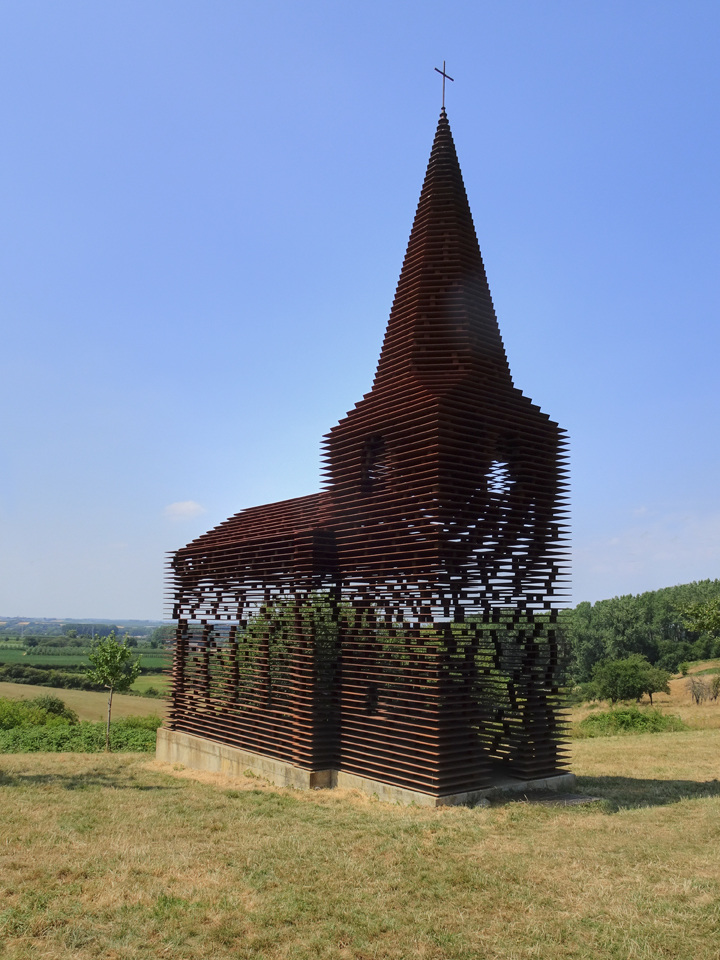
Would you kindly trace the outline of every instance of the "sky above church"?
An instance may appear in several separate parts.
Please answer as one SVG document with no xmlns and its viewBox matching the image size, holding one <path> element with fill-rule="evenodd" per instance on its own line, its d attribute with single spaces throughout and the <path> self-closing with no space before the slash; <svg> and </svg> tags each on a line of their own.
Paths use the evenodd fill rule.
<svg viewBox="0 0 720 960">
<path fill-rule="evenodd" d="M 320 486 L 320 438 L 370 388 L 438 117 L 442 84 L 434 68 L 448 62 L 447 109 L 515 385 L 569 432 L 572 476 L 573 603 L 720 576 L 719 311 L 720 197 L 719 71 L 720 5 L 714 0 L 602 0 L 492 0 L 384 2 L 123 0 L 10 0 L 0 7 L 0 351 L 0 616 L 161 618 L 165 554 L 245 507 L 316 492 Z"/>
</svg>

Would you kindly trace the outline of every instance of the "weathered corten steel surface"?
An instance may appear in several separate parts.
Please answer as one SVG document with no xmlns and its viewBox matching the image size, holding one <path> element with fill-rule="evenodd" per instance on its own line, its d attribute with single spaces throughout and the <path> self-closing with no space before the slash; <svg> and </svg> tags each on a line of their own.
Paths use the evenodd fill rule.
<svg viewBox="0 0 720 960">
<path fill-rule="evenodd" d="M 565 554 L 565 437 L 563 431 L 513 386 L 447 118 L 442 111 L 373 386 L 324 440 L 325 489 L 316 495 L 245 510 L 173 555 L 170 577 L 176 629 L 170 727 L 282 759 L 309 769 L 334 768 L 439 796 L 489 786 L 496 766 L 521 778 L 543 778 L 563 769 L 562 714 L 558 704 L 556 620 Z"/>
</svg>

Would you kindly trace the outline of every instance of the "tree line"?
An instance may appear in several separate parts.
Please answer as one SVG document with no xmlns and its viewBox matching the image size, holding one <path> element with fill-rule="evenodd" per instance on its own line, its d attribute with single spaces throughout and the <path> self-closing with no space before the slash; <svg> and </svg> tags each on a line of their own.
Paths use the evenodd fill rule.
<svg viewBox="0 0 720 960">
<path fill-rule="evenodd" d="M 657 668 L 675 674 L 683 662 L 720 657 L 720 580 L 704 580 L 635 595 L 622 596 L 594 603 L 584 602 L 560 614 L 560 633 L 566 682 L 570 685 L 586 683 L 593 679 L 593 667 L 602 662 L 623 660 L 638 655 Z"/>
<path fill-rule="evenodd" d="M 94 641 L 120 633 L 114 628 L 105 628 L 92 634 L 87 630 L 81 633 L 72 627 L 59 634 L 53 635 L 41 634 L 9 635 L 2 638 L 3 642 L 20 644 L 36 655 L 56 655 L 82 653 L 92 648 Z M 175 626 L 161 626 L 140 637 L 124 634 L 129 647 L 145 646 L 155 649 L 162 649 L 174 635 Z"/>
</svg>

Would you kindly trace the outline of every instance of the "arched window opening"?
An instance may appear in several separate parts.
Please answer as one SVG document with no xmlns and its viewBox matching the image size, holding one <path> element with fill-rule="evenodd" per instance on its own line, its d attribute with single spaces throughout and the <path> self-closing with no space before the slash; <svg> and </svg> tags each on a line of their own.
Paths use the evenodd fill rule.
<svg viewBox="0 0 720 960">
<path fill-rule="evenodd" d="M 375 493 L 382 489 L 387 479 L 388 471 L 388 461 L 385 441 L 381 435 L 374 435 L 365 441 L 362 452 L 361 461 L 361 489 L 363 493 L 368 494 Z"/>
<path fill-rule="evenodd" d="M 503 498 L 507 496 L 513 483 L 508 463 L 504 461 L 493 461 L 486 475 L 487 489 L 488 493 L 492 496 Z"/>
</svg>

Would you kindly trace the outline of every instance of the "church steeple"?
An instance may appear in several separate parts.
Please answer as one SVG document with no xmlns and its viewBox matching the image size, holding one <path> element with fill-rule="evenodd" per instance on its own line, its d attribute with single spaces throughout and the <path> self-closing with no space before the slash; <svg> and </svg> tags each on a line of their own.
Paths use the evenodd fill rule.
<svg viewBox="0 0 720 960">
<path fill-rule="evenodd" d="M 564 766 L 557 672 L 559 657 L 554 609 L 564 563 L 565 436 L 558 426 L 512 384 L 448 122 L 443 108 L 373 387 L 325 437 L 323 445 L 327 486 L 322 493 L 245 510 L 174 554 L 171 586 L 177 619 L 169 729 L 158 732 L 158 757 L 208 765 L 222 748 L 223 761 L 243 768 L 254 753 L 254 770 L 266 776 L 271 761 L 280 780 L 310 786 L 337 780 L 434 805 L 463 802 L 490 789 L 495 773 L 542 788 L 567 789 L 571 782 L 556 776 Z"/>
<path fill-rule="evenodd" d="M 440 117 L 397 289 L 375 378 L 374 389 L 410 377 L 432 390 L 443 392 L 450 384 L 471 374 L 512 383 L 446 111 L 443 107 Z"/>
</svg>

